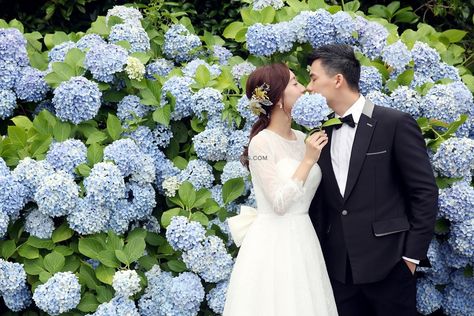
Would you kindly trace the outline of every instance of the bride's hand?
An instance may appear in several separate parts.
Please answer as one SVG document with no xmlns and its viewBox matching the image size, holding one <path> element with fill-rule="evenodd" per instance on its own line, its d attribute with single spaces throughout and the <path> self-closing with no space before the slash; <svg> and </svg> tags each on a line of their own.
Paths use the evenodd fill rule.
<svg viewBox="0 0 474 316">
<path fill-rule="evenodd" d="M 328 142 L 328 138 L 326 133 L 324 130 L 315 133 L 309 136 L 306 140 L 306 151 L 304 159 L 306 161 L 313 164 L 317 162 L 319 159 L 321 152 L 324 147 Z"/>
</svg>

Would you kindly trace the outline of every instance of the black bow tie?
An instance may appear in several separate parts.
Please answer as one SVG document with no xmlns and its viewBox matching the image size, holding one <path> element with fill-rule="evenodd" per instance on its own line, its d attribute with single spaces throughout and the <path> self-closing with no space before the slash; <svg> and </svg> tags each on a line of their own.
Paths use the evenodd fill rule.
<svg viewBox="0 0 474 316">
<path fill-rule="evenodd" d="M 352 114 L 350 114 L 346 116 L 339 119 L 341 120 L 342 124 L 337 125 L 333 126 L 337 129 L 341 128 L 344 123 L 353 128 L 354 128 L 356 124 L 353 119 Z"/>
</svg>

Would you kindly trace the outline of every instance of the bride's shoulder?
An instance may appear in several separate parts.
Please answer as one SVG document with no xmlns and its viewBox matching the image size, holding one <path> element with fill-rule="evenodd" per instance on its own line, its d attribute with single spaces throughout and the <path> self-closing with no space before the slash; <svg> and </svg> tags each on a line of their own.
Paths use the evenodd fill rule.
<svg viewBox="0 0 474 316">
<path fill-rule="evenodd" d="M 294 129 L 293 130 L 296 136 L 299 140 L 303 140 L 303 142 L 306 136 L 306 134 L 304 132 Z"/>
</svg>

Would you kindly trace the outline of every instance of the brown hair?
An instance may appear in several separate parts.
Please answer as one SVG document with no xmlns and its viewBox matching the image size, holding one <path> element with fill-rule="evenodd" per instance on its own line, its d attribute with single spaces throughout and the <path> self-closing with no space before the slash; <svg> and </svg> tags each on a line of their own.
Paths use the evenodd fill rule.
<svg viewBox="0 0 474 316">
<path fill-rule="evenodd" d="M 269 84 L 269 89 L 267 95 L 272 104 L 271 106 L 264 106 L 266 114 L 261 113 L 252 127 L 250 132 L 249 143 L 253 137 L 268 126 L 270 122 L 272 112 L 276 104 L 283 98 L 283 94 L 290 80 L 290 72 L 288 66 L 282 63 L 275 63 L 259 67 L 249 75 L 246 85 L 246 95 L 250 101 L 255 88 L 265 84 Z M 243 153 L 240 158 L 241 163 L 246 167 L 249 168 L 248 152 L 248 146 L 245 146 Z"/>
</svg>

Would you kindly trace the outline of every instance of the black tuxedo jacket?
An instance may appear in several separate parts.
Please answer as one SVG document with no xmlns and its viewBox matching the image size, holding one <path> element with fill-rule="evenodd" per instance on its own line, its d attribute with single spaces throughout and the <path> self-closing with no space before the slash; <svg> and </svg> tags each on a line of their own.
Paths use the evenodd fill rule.
<svg viewBox="0 0 474 316">
<path fill-rule="evenodd" d="M 410 115 L 393 109 L 376 106 L 367 100 L 358 124 L 351 154 L 345 196 L 341 197 L 332 166 L 330 152 L 332 127 L 326 128 L 330 142 L 323 149 L 318 163 L 322 170 L 322 180 L 310 207 L 309 213 L 321 243 L 328 271 L 330 277 L 345 284 L 347 257 L 349 260 L 354 284 L 372 283 L 384 279 L 403 256 L 414 259 L 425 259 L 429 243 L 433 236 L 438 204 L 438 191 L 422 134 L 416 122 Z"/>
</svg>

